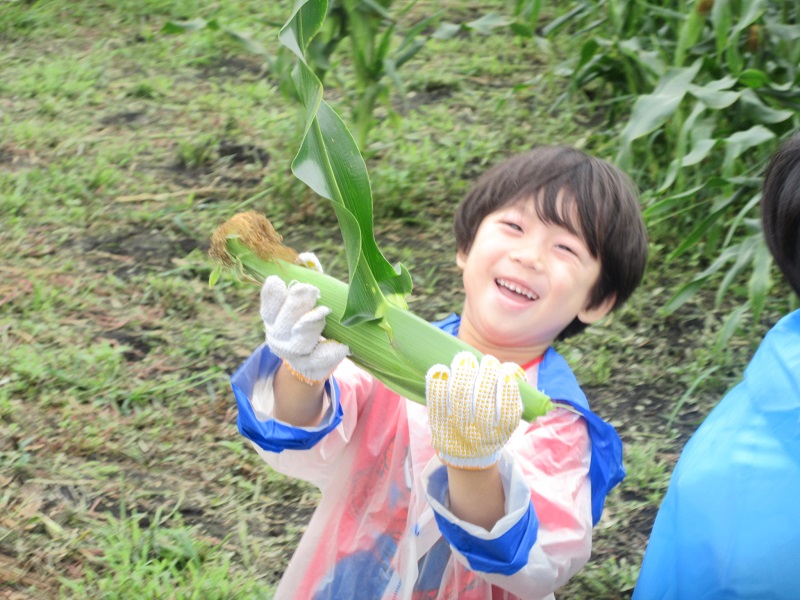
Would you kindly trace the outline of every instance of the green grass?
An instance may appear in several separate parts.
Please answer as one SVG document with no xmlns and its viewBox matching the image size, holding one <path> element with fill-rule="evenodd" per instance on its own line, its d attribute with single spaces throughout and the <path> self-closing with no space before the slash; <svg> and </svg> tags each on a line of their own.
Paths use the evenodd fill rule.
<svg viewBox="0 0 800 600">
<path fill-rule="evenodd" d="M 139 598 L 162 598 L 170 594 L 167 590 L 182 590 L 172 597 L 203 599 L 207 598 L 220 599 L 242 597 L 267 599 L 272 597 L 272 587 L 258 582 L 251 574 L 234 572 L 230 564 L 235 554 L 228 538 L 222 540 L 206 535 L 195 527 L 183 525 L 178 502 L 168 515 L 159 509 L 151 519 L 148 515 L 136 514 L 128 516 L 122 508 L 120 517 L 108 516 L 107 523 L 93 531 L 91 535 L 75 542 L 76 548 L 85 555 L 96 557 L 85 570 L 81 579 L 61 578 L 63 596 L 69 598 L 86 598 L 99 593 L 106 598 L 129 598 L 133 589 Z M 249 545 L 245 528 L 240 528 L 237 542 L 243 546 Z M 236 538 L 236 531 L 229 538 Z"/>
<path fill-rule="evenodd" d="M 301 139 L 296 107 L 282 95 L 264 62 L 218 31 L 168 35 L 160 30 L 169 19 L 213 18 L 277 51 L 276 26 L 289 16 L 290 1 L 219 3 L 168 0 L 105 2 L 7 2 L 0 14 L 0 33 L 4 40 L 4 75 L 0 84 L 0 590 L 25 598 L 156 598 L 166 588 L 174 598 L 269 598 L 316 504 L 318 491 L 270 472 L 237 433 L 229 376 L 263 337 L 255 287 L 225 278 L 209 289 L 206 248 L 213 229 L 235 212 L 251 208 L 267 213 L 291 247 L 316 251 L 329 273 L 346 278 L 333 210 L 292 177 L 288 167 Z M 452 210 L 477 176 L 499 158 L 538 143 L 568 143 L 614 158 L 614 127 L 591 117 L 604 106 L 562 97 L 567 81 L 556 73 L 572 46 L 562 38 L 546 44 L 516 40 L 499 31 L 491 36 L 433 40 L 402 71 L 409 94 L 405 105 L 395 93 L 391 108 L 380 106 L 365 154 L 372 182 L 379 244 L 391 261 L 403 261 L 415 280 L 411 308 L 429 320 L 460 309 L 461 288 L 451 233 Z M 677 286 L 703 268 L 702 257 L 686 256 L 666 266 L 663 259 L 677 240 L 659 236 L 644 285 L 624 309 L 561 348 L 584 384 L 596 410 L 617 426 L 625 442 L 629 478 L 612 495 L 597 531 L 593 559 L 558 598 L 629 598 L 651 523 L 677 453 L 701 418 L 739 376 L 761 336 L 786 308 L 784 300 L 771 300 L 757 325 L 747 322 L 723 352 L 714 351 L 713 338 L 731 305 L 698 295 L 666 319 L 657 312 Z M 420 2 L 406 18 L 412 20 L 440 5 L 449 21 L 474 19 L 504 2 Z M 346 61 L 327 83 L 329 102 L 347 119 L 353 84 Z M 687 390 L 691 390 L 668 429 L 666 421 Z M 713 374 L 692 387 L 699 376 L 713 368 Z"/>
</svg>

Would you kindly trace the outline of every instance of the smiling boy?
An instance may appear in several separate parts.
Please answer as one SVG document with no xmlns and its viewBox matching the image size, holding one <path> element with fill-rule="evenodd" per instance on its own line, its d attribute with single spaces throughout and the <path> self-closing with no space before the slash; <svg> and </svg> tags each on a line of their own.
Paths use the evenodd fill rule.
<svg viewBox="0 0 800 600">
<path fill-rule="evenodd" d="M 460 204 L 455 217 L 457 263 L 462 271 L 465 293 L 463 313 L 436 324 L 485 354 L 480 363 L 469 353 L 456 356 L 451 365 L 433 365 L 427 376 L 427 408 L 402 398 L 344 358 L 348 347 L 319 337 L 327 311 L 316 305 L 317 289 L 268 278 L 262 291 L 262 314 L 268 339 L 235 374 L 232 381 L 239 408 L 239 428 L 275 470 L 312 482 L 322 490 L 322 499 L 278 588 L 275 598 L 549 598 L 589 559 L 592 527 L 600 517 L 606 493 L 622 479 L 621 442 L 612 427 L 594 414 L 565 361 L 552 347 L 555 340 L 573 335 L 623 303 L 638 285 L 644 272 L 647 244 L 638 201 L 627 178 L 610 164 L 568 147 L 543 147 L 507 160 L 486 173 Z M 551 397 L 558 407 L 531 423 L 520 422 L 521 405 L 515 377 L 523 377 Z"/>
<path fill-rule="evenodd" d="M 590 292 L 599 278 L 601 269 L 599 257 L 593 256 L 579 234 L 562 225 L 546 222 L 538 215 L 533 202 L 508 206 L 488 215 L 482 222 L 469 249 L 457 251 L 457 263 L 462 271 L 466 293 L 460 335 L 462 339 L 502 360 L 524 364 L 534 357 L 542 356 L 555 339 L 576 318 L 584 324 L 593 323 L 609 311 L 616 299 L 612 293 L 596 306 L 589 306 Z"/>
</svg>

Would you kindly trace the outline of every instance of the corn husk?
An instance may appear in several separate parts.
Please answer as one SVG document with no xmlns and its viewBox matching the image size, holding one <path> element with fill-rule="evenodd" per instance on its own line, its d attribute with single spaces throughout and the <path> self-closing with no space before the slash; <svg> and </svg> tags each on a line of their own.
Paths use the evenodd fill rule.
<svg viewBox="0 0 800 600">
<path fill-rule="evenodd" d="M 226 266 L 241 277 L 261 284 L 269 275 L 277 275 L 287 283 L 299 281 L 314 285 L 320 289 L 319 303 L 331 309 L 323 332 L 324 336 L 348 345 L 351 351 L 351 360 L 380 380 L 389 388 L 416 402 L 425 404 L 425 375 L 433 364 L 450 365 L 456 354 L 464 350 L 472 352 L 480 361 L 481 353 L 471 346 L 425 321 L 408 310 L 390 302 L 384 304 L 380 317 L 347 325 L 343 323 L 350 293 L 349 285 L 337 279 L 295 263 L 296 253 L 281 244 L 281 239 L 264 215 L 252 211 L 235 215 L 214 233 L 209 254 L 218 264 Z M 554 407 L 549 398 L 522 380 L 520 386 L 524 409 L 523 418 L 529 422 Z"/>
</svg>

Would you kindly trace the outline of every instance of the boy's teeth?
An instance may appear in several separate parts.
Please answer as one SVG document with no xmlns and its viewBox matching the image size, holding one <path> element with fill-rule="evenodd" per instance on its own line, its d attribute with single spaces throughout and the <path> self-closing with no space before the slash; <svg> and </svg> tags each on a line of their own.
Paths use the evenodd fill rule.
<svg viewBox="0 0 800 600">
<path fill-rule="evenodd" d="M 497 279 L 497 284 L 505 288 L 515 292 L 528 298 L 532 300 L 537 300 L 539 297 L 529 291 L 523 289 L 502 279 Z"/>
</svg>

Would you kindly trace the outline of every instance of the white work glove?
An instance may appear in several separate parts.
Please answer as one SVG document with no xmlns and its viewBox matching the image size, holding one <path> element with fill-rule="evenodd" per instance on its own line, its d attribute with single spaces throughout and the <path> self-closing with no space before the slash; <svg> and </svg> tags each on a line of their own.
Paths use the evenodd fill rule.
<svg viewBox="0 0 800 600">
<path fill-rule="evenodd" d="M 465 351 L 456 355 L 449 370 L 445 365 L 433 365 L 426 374 L 426 399 L 432 436 L 432 443 L 442 462 L 449 466 L 474 470 L 486 469 L 497 462 L 503 447 L 520 422 L 523 409 L 517 380 L 524 379 L 524 372 L 520 366 L 514 363 L 501 363 L 493 356 L 485 355 L 480 364 L 472 353 Z"/>
<path fill-rule="evenodd" d="M 321 293 L 318 288 L 310 284 L 295 282 L 287 286 L 278 276 L 269 276 L 262 286 L 260 313 L 265 326 L 266 341 L 271 351 L 278 356 L 298 379 L 309 384 L 319 383 L 325 380 L 336 367 L 349 353 L 349 348 L 344 344 L 321 337 L 326 317 L 331 312 L 328 307 L 315 305 Z M 298 257 L 298 263 L 322 272 L 319 262 L 313 253 L 301 253 Z"/>
</svg>

